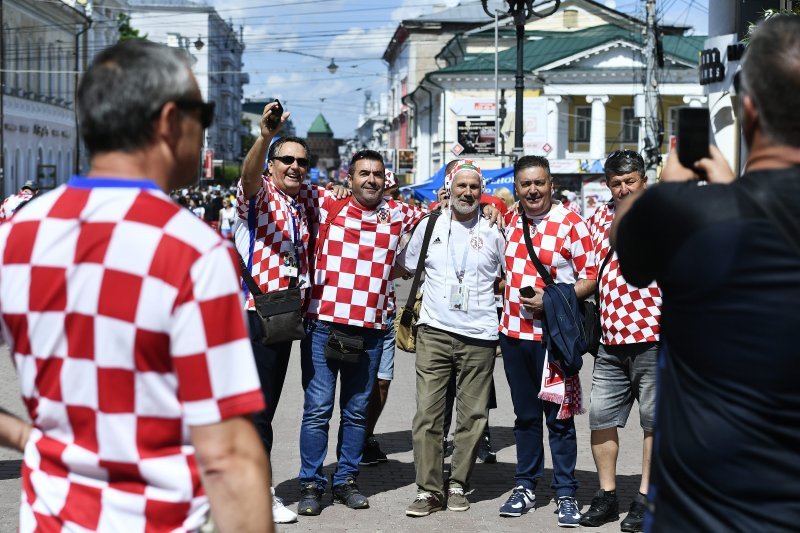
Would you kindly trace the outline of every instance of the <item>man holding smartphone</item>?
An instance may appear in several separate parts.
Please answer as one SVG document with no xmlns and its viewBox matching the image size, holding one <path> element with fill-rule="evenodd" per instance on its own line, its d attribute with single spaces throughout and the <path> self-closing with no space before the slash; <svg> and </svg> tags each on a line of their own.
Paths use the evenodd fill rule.
<svg viewBox="0 0 800 533">
<path fill-rule="evenodd" d="M 288 119 L 289 113 L 282 113 L 282 107 L 277 101 L 266 104 L 261 119 L 261 134 L 256 140 L 245 158 L 236 201 L 238 217 L 234 233 L 237 250 L 261 291 L 265 293 L 286 290 L 293 285 L 303 288 L 309 287 L 308 251 L 309 223 L 305 209 L 297 199 L 306 179 L 309 166 L 309 150 L 304 140 L 296 137 L 282 137 L 270 145 L 283 123 Z M 255 416 L 256 426 L 267 454 L 271 452 L 273 441 L 272 423 L 280 398 L 287 371 L 293 341 L 264 345 L 261 341 L 263 326 L 256 312 L 253 295 L 248 291 L 246 305 L 251 342 L 267 409 Z M 297 520 L 297 514 L 284 506 L 280 498 L 273 497 L 273 517 L 276 523 L 289 523 Z M 268 166 L 266 175 L 262 175 L 265 158 Z"/>
<path fill-rule="evenodd" d="M 651 531 L 795 531 L 800 523 L 800 455 L 800 396 L 797 384 L 800 367 L 798 348 L 800 285 L 800 69 L 800 16 L 777 16 L 761 24 L 753 34 L 744 55 L 738 92 L 740 122 L 749 152 L 744 175 L 729 184 L 730 170 L 707 159 L 686 168 L 671 153 L 661 177 L 664 182 L 620 205 L 612 227 L 612 243 L 617 249 L 623 274 L 630 283 L 643 288 L 656 279 L 664 293 L 662 346 L 659 356 L 659 383 L 650 503 L 653 513 Z M 696 169 L 704 168 L 710 184 L 698 188 Z"/>
<path fill-rule="evenodd" d="M 588 222 L 598 266 L 599 304 L 601 316 L 601 343 L 594 363 L 589 413 L 592 452 L 601 486 L 581 520 L 581 526 L 596 527 L 620 518 L 616 486 L 616 467 L 619 450 L 618 427 L 624 427 L 635 399 L 638 403 L 640 423 L 643 431 L 642 470 L 639 491 L 634 497 L 628 514 L 620 525 L 623 532 L 643 531 L 643 525 L 655 420 L 656 359 L 660 327 L 661 293 L 655 282 L 641 289 L 628 284 L 620 272 L 618 257 L 609 244 L 609 231 L 618 204 L 630 195 L 644 191 L 647 182 L 644 160 L 638 152 L 631 150 L 618 150 L 609 155 L 604 166 L 606 181 L 612 195 L 612 201 L 600 206 Z"/>
<path fill-rule="evenodd" d="M 581 516 L 575 497 L 578 484 L 574 471 L 577 458 L 577 445 L 573 411 L 566 406 L 567 393 L 561 405 L 539 398 L 543 377 L 551 368 L 542 341 L 543 293 L 545 282 L 536 269 L 528 251 L 524 231 L 528 229 L 534 251 L 555 282 L 573 284 L 577 299 L 583 300 L 594 291 L 596 274 L 594 251 L 588 227 L 582 217 L 552 200 L 553 184 L 548 159 L 537 156 L 524 156 L 515 163 L 515 183 L 520 209 L 508 215 L 506 221 L 505 269 L 506 273 L 505 301 L 500 326 L 500 344 L 516 417 L 514 429 L 517 448 L 517 462 L 514 490 L 500 509 L 500 516 L 518 517 L 534 506 L 536 485 L 544 472 L 544 460 L 542 418 L 546 418 L 553 465 L 553 483 L 558 509 L 558 526 L 577 527 Z M 578 396 L 580 385 L 576 375 L 566 378 Z"/>
</svg>

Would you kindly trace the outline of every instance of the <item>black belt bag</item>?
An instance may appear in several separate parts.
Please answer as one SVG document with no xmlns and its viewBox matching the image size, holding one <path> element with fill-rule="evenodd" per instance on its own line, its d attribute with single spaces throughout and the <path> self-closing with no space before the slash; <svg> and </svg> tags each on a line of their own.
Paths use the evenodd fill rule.
<svg viewBox="0 0 800 533">
<path fill-rule="evenodd" d="M 260 340 L 262 344 L 267 345 L 305 339 L 305 332 L 303 324 L 301 305 L 303 288 L 290 288 L 279 292 L 253 294 L 256 310 L 262 324 L 263 334 Z"/>
<path fill-rule="evenodd" d="M 364 352 L 364 337 L 347 333 L 329 326 L 329 333 L 327 342 L 325 348 L 325 356 L 327 359 L 349 363 L 357 363 Z"/>
</svg>

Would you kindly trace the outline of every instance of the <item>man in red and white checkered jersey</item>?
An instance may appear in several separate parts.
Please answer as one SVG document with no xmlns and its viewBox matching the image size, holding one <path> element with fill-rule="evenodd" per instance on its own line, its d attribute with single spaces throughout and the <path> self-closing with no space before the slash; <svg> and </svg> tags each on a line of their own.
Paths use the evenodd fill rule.
<svg viewBox="0 0 800 533">
<path fill-rule="evenodd" d="M 290 114 L 277 115 L 281 108 L 276 102 L 270 102 L 264 108 L 260 122 L 261 134 L 256 140 L 245 158 L 236 201 L 238 217 L 235 227 L 235 241 L 238 252 L 262 293 L 272 293 L 299 286 L 302 290 L 301 298 L 305 299 L 310 284 L 308 259 L 309 223 L 306 209 L 298 200 L 299 190 L 308 188 L 306 182 L 309 165 L 309 151 L 305 140 L 290 136 L 281 137 L 270 144 Z M 267 409 L 255 416 L 256 426 L 267 454 L 271 453 L 273 442 L 272 424 L 281 395 L 287 372 L 293 341 L 289 339 L 265 344 L 262 340 L 264 336 L 263 324 L 256 311 L 253 295 L 243 286 L 247 300 L 246 305 L 251 344 Z M 273 519 L 278 523 L 290 523 L 297 520 L 297 515 L 284 506 L 280 498 L 273 497 Z M 268 166 L 262 176 L 265 158 Z"/>
<path fill-rule="evenodd" d="M 198 531 L 208 520 L 209 509 L 220 531 L 267 531 L 272 527 L 269 499 L 258 490 L 270 483 L 266 459 L 249 415 L 264 408 L 246 331 L 233 248 L 201 221 L 169 199 L 166 192 L 194 182 L 205 129 L 213 118 L 213 104 L 204 103 L 185 53 L 146 41 L 132 40 L 102 51 L 82 79 L 77 95 L 82 137 L 91 155 L 91 171 L 37 199 L 0 228 L 0 323 L 16 364 L 22 396 L 33 425 L 0 413 L 0 444 L 24 450 L 20 531 Z"/>
<path fill-rule="evenodd" d="M 341 375 L 340 403 L 342 416 L 337 468 L 332 477 L 333 498 L 353 509 L 368 508 L 368 499 L 359 492 L 355 482 L 365 441 L 367 407 L 377 375 L 383 345 L 389 301 L 389 286 L 401 235 L 411 230 L 425 214 L 419 209 L 384 197 L 385 173 L 383 159 L 379 153 L 367 150 L 354 154 L 349 168 L 353 197 L 348 200 L 335 200 L 330 193 L 314 194 L 305 201 L 316 211 L 315 239 L 320 253 L 316 254 L 310 302 L 307 312 L 307 336 L 301 346 L 302 379 L 305 392 L 304 410 L 300 436 L 301 467 L 299 477 L 302 492 L 297 512 L 303 515 L 318 515 L 321 510 L 321 499 L 327 483 L 322 471 L 327 449 L 328 429 L 333 410 L 337 376 Z M 353 362 L 326 358 L 326 344 L 346 335 L 356 336 L 364 347 L 357 350 Z"/>
<path fill-rule="evenodd" d="M 616 463 L 619 450 L 618 427 L 624 427 L 635 398 L 639 404 L 639 419 L 644 434 L 642 474 L 638 494 L 634 495 L 629 512 L 621 525 L 623 531 L 642 531 L 654 430 L 656 374 L 662 295 L 655 282 L 641 289 L 628 284 L 622 275 L 616 253 L 610 250 L 609 235 L 617 204 L 629 195 L 644 190 L 647 182 L 643 157 L 633 150 L 619 150 L 610 154 L 605 164 L 606 183 L 612 194 L 612 201 L 599 207 L 589 221 L 598 269 L 605 263 L 599 275 L 599 298 L 602 338 L 593 370 L 591 398 L 589 413 L 592 451 L 597 468 L 600 487 L 582 521 L 583 525 L 596 527 L 617 519 L 619 506 L 616 491 Z"/>
<path fill-rule="evenodd" d="M 33 181 L 29 180 L 20 188 L 18 193 L 5 198 L 0 205 L 0 222 L 3 222 L 11 217 L 15 213 L 17 209 L 26 204 L 36 195 L 38 188 Z"/>
<path fill-rule="evenodd" d="M 552 487 L 557 500 L 559 525 L 571 527 L 577 526 L 580 515 L 575 497 L 578 484 L 574 472 L 577 455 L 576 435 L 573 415 L 580 411 L 580 383 L 576 376 L 550 375 L 558 369 L 550 364 L 542 341 L 543 291 L 545 284 L 529 255 L 523 231 L 523 215 L 527 218 L 533 249 L 556 283 L 573 284 L 577 298 L 581 300 L 590 295 L 596 286 L 596 270 L 592 243 L 587 225 L 582 217 L 552 200 L 553 184 L 548 159 L 536 156 L 525 156 L 517 161 L 515 168 L 515 185 L 522 215 L 519 210 L 508 214 L 506 220 L 505 269 L 506 273 L 505 302 L 500 324 L 500 344 L 516 417 L 515 434 L 517 449 L 517 462 L 514 490 L 500 510 L 501 516 L 519 516 L 534 506 L 536 485 L 544 472 L 544 459 L 542 417 L 546 419 L 554 471 Z M 562 383 L 560 390 L 543 390 L 544 385 L 553 382 Z M 559 403 L 552 402 L 558 393 Z M 541 392 L 547 401 L 539 397 Z"/>
</svg>

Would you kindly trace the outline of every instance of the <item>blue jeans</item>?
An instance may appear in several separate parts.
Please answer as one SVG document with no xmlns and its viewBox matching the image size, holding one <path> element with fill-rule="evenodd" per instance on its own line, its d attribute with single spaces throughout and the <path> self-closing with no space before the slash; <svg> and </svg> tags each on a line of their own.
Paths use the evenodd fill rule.
<svg viewBox="0 0 800 533">
<path fill-rule="evenodd" d="M 577 452 L 576 432 L 573 418 L 562 420 L 557 419 L 559 405 L 538 399 L 546 354 L 541 342 L 511 338 L 500 333 L 500 343 L 506 376 L 509 384 L 516 418 L 514 428 L 517 451 L 517 462 L 515 478 L 515 486 L 521 485 L 530 490 L 535 490 L 538 481 L 544 474 L 543 417 L 548 428 L 550 449 L 553 466 L 553 480 L 551 485 L 557 497 L 575 495 L 578 485 L 575 475 Z"/>
<path fill-rule="evenodd" d="M 335 325 L 346 332 L 363 336 L 365 352 L 356 364 L 326 359 L 324 352 L 329 333 L 329 323 L 310 319 L 306 324 L 307 337 L 301 342 L 301 357 L 302 383 L 304 391 L 304 409 L 300 435 L 301 467 L 299 477 L 301 485 L 313 482 L 323 491 L 327 485 L 322 471 L 328 444 L 329 423 L 333 413 L 337 376 L 341 376 L 340 403 L 341 418 L 337 448 L 337 468 L 333 476 L 333 487 L 345 483 L 347 479 L 357 477 L 366 434 L 367 411 L 383 348 L 385 331 L 355 327 Z"/>
</svg>

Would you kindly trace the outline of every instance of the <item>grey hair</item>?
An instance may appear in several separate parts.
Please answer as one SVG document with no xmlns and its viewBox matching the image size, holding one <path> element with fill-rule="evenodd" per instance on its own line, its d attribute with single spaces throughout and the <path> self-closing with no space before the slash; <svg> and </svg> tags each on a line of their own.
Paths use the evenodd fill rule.
<svg viewBox="0 0 800 533">
<path fill-rule="evenodd" d="M 741 90 L 752 97 L 758 110 L 760 126 L 767 138 L 776 143 L 800 148 L 800 16 L 775 16 L 759 25 L 746 49 L 742 63 Z"/>
<path fill-rule="evenodd" d="M 77 106 L 81 135 L 90 154 L 118 151 L 131 152 L 149 145 L 153 141 L 154 129 L 153 119 L 163 105 L 169 101 L 192 96 L 198 89 L 191 73 L 191 66 L 188 54 L 183 50 L 139 39 L 119 43 L 104 50 L 97 55 L 81 80 L 77 93 Z"/>
</svg>

